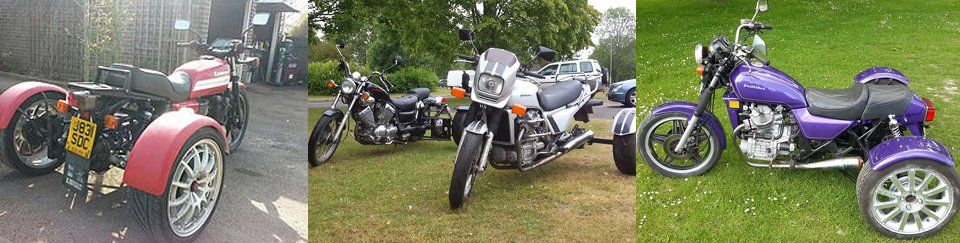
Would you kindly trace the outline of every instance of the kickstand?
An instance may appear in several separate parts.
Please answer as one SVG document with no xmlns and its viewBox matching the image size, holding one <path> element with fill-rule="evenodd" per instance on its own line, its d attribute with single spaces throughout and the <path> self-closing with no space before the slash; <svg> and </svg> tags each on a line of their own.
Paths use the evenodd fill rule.
<svg viewBox="0 0 960 243">
<path fill-rule="evenodd" d="M 849 179 L 850 179 L 851 182 L 856 183 L 856 178 L 852 175 L 846 170 L 842 169 L 837 170 L 842 174 Z"/>
</svg>

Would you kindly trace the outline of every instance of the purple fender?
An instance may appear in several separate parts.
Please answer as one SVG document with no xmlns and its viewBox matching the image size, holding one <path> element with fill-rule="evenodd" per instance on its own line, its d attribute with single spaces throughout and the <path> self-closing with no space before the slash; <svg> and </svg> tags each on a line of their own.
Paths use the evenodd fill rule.
<svg viewBox="0 0 960 243">
<path fill-rule="evenodd" d="M 898 70 L 893 68 L 887 67 L 873 67 L 865 70 L 855 76 L 854 81 L 858 83 L 865 83 L 873 80 L 886 78 L 895 80 L 905 85 L 909 85 L 909 79 L 902 73 Z"/>
<path fill-rule="evenodd" d="M 883 142 L 870 150 L 868 154 L 868 164 L 875 170 L 881 170 L 893 164 L 911 159 L 923 159 L 935 161 L 948 166 L 953 167 L 954 163 L 953 157 L 943 145 L 927 137 L 913 136 L 905 136 L 891 139 Z"/>
<path fill-rule="evenodd" d="M 166 192 L 168 178 L 173 164 L 181 148 L 188 138 L 201 129 L 208 128 L 215 128 L 223 137 L 226 142 L 226 134 L 223 128 L 216 121 L 209 117 L 195 114 L 192 109 L 182 109 L 174 112 L 168 112 L 160 116 L 147 127 L 136 142 L 130 153 L 124 174 L 123 183 L 152 195 L 159 196 Z M 221 149 L 229 154 L 229 146 L 224 145 Z"/>
<path fill-rule="evenodd" d="M 688 119 L 695 113 L 696 105 L 695 103 L 680 101 L 674 101 L 665 103 L 653 109 L 650 114 L 653 115 L 664 113 L 683 113 L 688 115 Z M 726 140 L 724 131 L 721 126 L 718 119 L 709 110 L 705 110 L 703 115 L 700 117 L 700 121 L 706 123 L 708 128 L 713 130 L 718 136 L 720 143 L 720 149 L 726 149 Z"/>
<path fill-rule="evenodd" d="M 15 113 L 18 107 L 30 97 L 41 92 L 59 92 L 65 95 L 69 92 L 58 86 L 46 83 L 30 81 L 17 84 L 4 91 L 0 96 L 0 123 L 0 130 L 6 129 L 9 124 L 12 117 Z"/>
</svg>

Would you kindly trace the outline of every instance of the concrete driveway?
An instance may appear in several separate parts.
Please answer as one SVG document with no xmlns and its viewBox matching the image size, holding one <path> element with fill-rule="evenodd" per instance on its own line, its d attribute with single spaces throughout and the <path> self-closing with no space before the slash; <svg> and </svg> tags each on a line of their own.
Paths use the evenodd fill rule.
<svg viewBox="0 0 960 243">
<path fill-rule="evenodd" d="M 204 242 L 306 242 L 308 221 L 307 211 L 306 135 L 303 131 L 306 126 L 307 116 L 305 101 L 306 87 L 300 86 L 278 88 L 254 83 L 248 90 L 250 105 L 250 125 L 243 143 L 239 150 L 228 156 L 223 190 L 217 210 L 209 224 L 198 240 Z M 75 195 L 63 185 L 60 172 L 38 177 L 28 177 L 0 163 L 0 242 L 9 241 L 17 242 L 36 241 L 71 242 L 79 239 L 90 242 L 125 241 L 142 242 L 150 237 L 139 228 L 126 206 L 126 187 L 121 186 L 122 170 L 113 169 L 102 175 L 92 175 L 89 181 L 95 187 L 89 195 Z M 0 90 L 4 90 L 27 77 L 0 73 Z"/>
</svg>

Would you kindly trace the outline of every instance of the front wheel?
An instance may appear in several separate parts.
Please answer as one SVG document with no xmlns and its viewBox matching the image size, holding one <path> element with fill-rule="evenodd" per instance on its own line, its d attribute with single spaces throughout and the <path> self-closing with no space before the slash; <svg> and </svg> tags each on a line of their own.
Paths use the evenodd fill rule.
<svg viewBox="0 0 960 243">
<path fill-rule="evenodd" d="M 35 94 L 19 105 L 18 109 L 11 118 L 10 123 L 0 136 L 5 156 L 4 160 L 13 168 L 23 173 L 34 176 L 47 174 L 52 172 L 63 163 L 62 158 L 48 158 L 50 137 L 54 135 L 51 130 L 56 130 L 60 123 L 54 119 L 59 119 L 59 113 L 56 109 L 56 101 L 65 98 L 62 93 L 47 92 Z"/>
<path fill-rule="evenodd" d="M 901 239 L 909 239 L 926 237 L 935 234 L 946 226 L 953 218 L 960 207 L 956 198 L 960 190 L 957 186 L 960 185 L 960 180 L 954 168 L 930 160 L 909 160 L 892 165 L 879 171 L 874 170 L 870 165 L 864 165 L 858 177 L 856 192 L 861 214 L 871 227 L 883 235 Z"/>
<path fill-rule="evenodd" d="M 194 134 L 185 142 L 172 166 L 167 182 L 167 189 L 158 197 L 139 190 L 131 188 L 128 198 L 132 212 L 143 229 L 159 239 L 171 242 L 189 242 L 195 239 L 208 224 L 216 208 L 221 190 L 224 176 L 224 160 L 225 154 L 221 148 L 225 144 L 220 134 L 212 129 L 202 129 Z"/>
<path fill-rule="evenodd" d="M 618 170 L 625 174 L 632 175 L 636 175 L 636 134 L 631 134 L 627 135 L 614 135 L 613 140 L 613 151 L 614 161 Z"/>
<path fill-rule="evenodd" d="M 468 133 L 464 133 L 454 164 L 454 169 L 450 185 L 449 194 L 449 202 L 452 209 L 457 209 L 461 208 L 469 196 L 474 182 L 478 174 L 477 167 L 480 161 L 481 153 L 484 137 L 482 134 Z"/>
<path fill-rule="evenodd" d="M 341 121 L 341 117 L 333 115 L 323 115 L 315 125 L 308 142 L 308 156 L 309 163 L 313 166 L 317 166 L 329 160 L 337 148 L 342 136 L 339 138 L 335 137 Z"/>
<path fill-rule="evenodd" d="M 245 90 L 240 89 L 239 92 L 238 100 L 233 107 L 233 111 L 229 121 L 232 122 L 230 131 L 227 131 L 230 151 L 236 151 L 242 142 L 246 131 L 249 117 L 248 116 L 249 110 L 247 96 Z"/>
<path fill-rule="evenodd" d="M 698 123 L 697 127 L 688 139 L 686 149 L 680 152 L 675 152 L 674 150 L 686 128 L 688 115 L 684 113 L 663 113 L 649 116 L 640 124 L 637 134 L 641 136 L 639 140 L 639 153 L 649 167 L 659 174 L 670 177 L 684 177 L 700 175 L 709 170 L 719 159 L 722 152 L 717 132 L 704 126 L 702 121 Z"/>
</svg>

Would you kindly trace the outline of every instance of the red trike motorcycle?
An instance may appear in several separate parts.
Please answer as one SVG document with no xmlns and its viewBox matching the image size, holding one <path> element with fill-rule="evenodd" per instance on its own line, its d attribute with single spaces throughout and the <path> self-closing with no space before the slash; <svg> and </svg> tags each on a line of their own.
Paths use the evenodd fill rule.
<svg viewBox="0 0 960 243">
<path fill-rule="evenodd" d="M 0 95 L 0 149 L 4 161 L 13 168 L 25 174 L 37 176 L 52 173 L 63 163 L 63 181 L 66 187 L 82 195 L 87 195 L 88 185 L 87 181 L 90 171 L 104 172 L 113 167 L 124 169 L 123 183 L 130 187 L 127 197 L 129 207 L 143 228 L 155 236 L 170 241 L 191 241 L 207 224 L 216 208 L 223 181 L 225 156 L 240 146 L 246 130 L 248 106 L 244 84 L 240 82 L 235 70 L 239 64 L 256 65 L 259 61 L 254 58 L 240 58 L 242 52 L 253 49 L 239 40 L 220 41 L 210 44 L 200 38 L 188 43 L 177 43 L 178 47 L 192 47 L 204 56 L 183 64 L 169 75 L 124 64 L 100 66 L 93 82 L 73 82 L 65 89 L 55 85 L 37 82 L 24 82 L 11 87 Z M 175 30 L 189 30 L 189 21 L 177 21 Z"/>
</svg>

